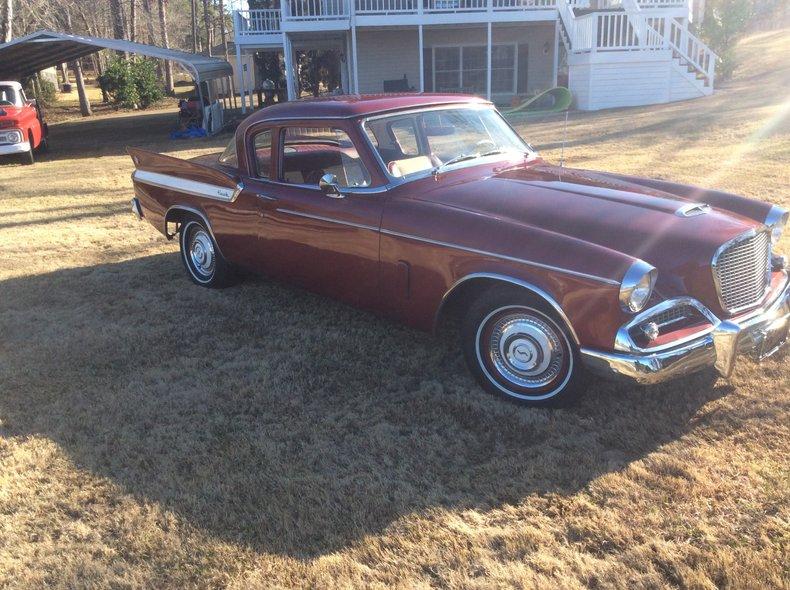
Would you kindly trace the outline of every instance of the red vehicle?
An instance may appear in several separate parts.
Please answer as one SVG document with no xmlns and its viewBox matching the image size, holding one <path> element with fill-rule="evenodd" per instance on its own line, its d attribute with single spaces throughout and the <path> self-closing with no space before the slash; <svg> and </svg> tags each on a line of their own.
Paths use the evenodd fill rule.
<svg viewBox="0 0 790 590">
<path fill-rule="evenodd" d="M 236 266 L 281 278 L 427 331 L 453 315 L 460 320 L 462 347 L 472 373 L 487 390 L 530 405 L 567 404 L 582 389 L 584 370 L 650 384 L 712 366 L 728 376 L 739 352 L 765 357 L 777 351 L 787 337 L 790 300 L 785 259 L 771 251 L 789 215 L 776 206 L 730 194 L 666 182 L 553 166 L 542 160 L 486 101 L 474 97 L 420 94 L 303 100 L 269 107 L 244 120 L 224 153 L 186 161 L 129 148 L 135 166 L 133 210 L 170 238 L 179 236 L 183 263 L 192 281 L 207 288 L 227 285 Z"/>
<path fill-rule="evenodd" d="M 27 99 L 21 86 L 18 82 L 8 81 L 0 81 L 0 155 L 7 155 L 14 154 L 22 156 L 24 162 L 31 164 L 35 162 L 34 151 L 47 148 L 48 129 L 37 101 Z"/>
</svg>

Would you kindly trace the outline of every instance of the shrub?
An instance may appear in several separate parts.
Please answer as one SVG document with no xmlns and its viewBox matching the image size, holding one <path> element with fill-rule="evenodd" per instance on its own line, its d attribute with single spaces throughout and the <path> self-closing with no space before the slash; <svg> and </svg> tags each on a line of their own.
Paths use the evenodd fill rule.
<svg viewBox="0 0 790 590">
<path fill-rule="evenodd" d="M 153 60 L 147 59 L 139 59 L 128 61 L 120 57 L 116 57 L 111 60 L 103 74 L 99 78 L 99 85 L 111 98 L 114 103 L 125 108 L 136 108 L 145 109 L 163 97 L 163 91 L 156 74 L 156 66 Z"/>
<path fill-rule="evenodd" d="M 40 105 L 43 107 L 49 107 L 53 105 L 57 102 L 57 89 L 54 83 L 44 78 L 39 78 L 37 84 L 39 91 L 35 92 L 35 88 L 32 77 L 25 85 L 25 94 L 29 97 L 35 97 Z"/>
</svg>

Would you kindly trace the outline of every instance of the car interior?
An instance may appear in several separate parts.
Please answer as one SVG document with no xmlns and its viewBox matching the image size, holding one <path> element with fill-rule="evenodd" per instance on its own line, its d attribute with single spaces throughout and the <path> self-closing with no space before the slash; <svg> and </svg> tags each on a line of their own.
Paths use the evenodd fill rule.
<svg viewBox="0 0 790 590">
<path fill-rule="evenodd" d="M 281 181 L 295 184 L 318 185 L 321 178 L 326 174 L 334 174 L 340 187 L 368 187 L 371 181 L 368 171 L 361 160 L 357 151 L 347 134 L 341 130 L 332 128 L 286 128 L 283 138 L 282 166 Z"/>
</svg>

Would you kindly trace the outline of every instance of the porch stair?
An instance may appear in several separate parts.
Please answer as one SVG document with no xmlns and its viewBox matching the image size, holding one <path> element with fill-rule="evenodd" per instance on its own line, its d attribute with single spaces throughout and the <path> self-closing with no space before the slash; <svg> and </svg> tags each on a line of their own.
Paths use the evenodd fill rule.
<svg viewBox="0 0 790 590">
<path fill-rule="evenodd" d="M 669 13 L 665 15 L 660 11 L 643 11 L 638 0 L 611 0 L 598 8 L 592 8 L 588 0 L 557 0 L 560 27 L 559 35 L 568 55 L 569 68 L 573 68 L 574 64 L 594 62 L 598 64 L 613 63 L 621 64 L 647 62 L 653 64 L 664 55 L 669 69 L 667 96 L 667 101 L 679 100 L 709 95 L 713 92 L 715 64 L 718 58 L 713 51 L 691 32 L 685 19 L 679 19 Z M 660 5 L 654 1 L 649 6 L 654 7 Z"/>
</svg>

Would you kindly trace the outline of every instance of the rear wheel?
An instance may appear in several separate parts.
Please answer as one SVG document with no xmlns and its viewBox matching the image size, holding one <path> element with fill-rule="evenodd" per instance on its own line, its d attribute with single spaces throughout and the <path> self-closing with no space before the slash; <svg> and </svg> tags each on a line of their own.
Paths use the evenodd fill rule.
<svg viewBox="0 0 790 590">
<path fill-rule="evenodd" d="M 518 289 L 497 286 L 485 292 L 470 306 L 462 327 L 462 343 L 468 367 L 481 385 L 488 391 L 525 405 L 536 406 L 561 406 L 569 404 L 577 397 L 582 369 L 578 350 L 564 323 L 549 306 Z"/>
<path fill-rule="evenodd" d="M 183 222 L 180 231 L 179 241 L 182 261 L 191 280 L 202 287 L 219 288 L 227 286 L 232 283 L 232 275 L 230 267 L 220 252 L 208 228 L 200 220 L 190 219 Z"/>
</svg>

